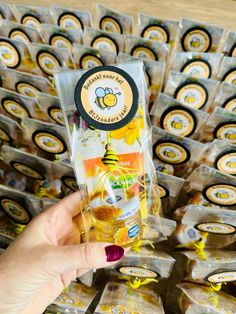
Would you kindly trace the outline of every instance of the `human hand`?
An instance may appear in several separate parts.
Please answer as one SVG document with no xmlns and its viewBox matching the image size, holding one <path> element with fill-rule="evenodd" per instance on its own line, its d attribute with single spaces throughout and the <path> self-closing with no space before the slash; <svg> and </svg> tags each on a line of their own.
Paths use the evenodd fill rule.
<svg viewBox="0 0 236 314">
<path fill-rule="evenodd" d="M 80 213 L 86 201 L 85 196 L 80 192 L 76 192 L 66 198 L 50 208 L 32 220 L 28 226 L 0 257 L 0 313 L 15 314 L 41 314 L 69 284 L 73 280 L 92 269 L 111 266 L 113 261 L 117 261 L 123 257 L 125 251 L 121 247 L 108 243 L 94 242 L 80 244 Z"/>
</svg>

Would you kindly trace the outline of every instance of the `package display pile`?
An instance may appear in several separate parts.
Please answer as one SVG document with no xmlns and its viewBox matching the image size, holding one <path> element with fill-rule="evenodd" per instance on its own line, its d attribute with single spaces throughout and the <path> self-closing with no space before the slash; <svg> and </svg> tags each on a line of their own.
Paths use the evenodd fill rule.
<svg viewBox="0 0 236 314">
<path fill-rule="evenodd" d="M 45 313 L 148 314 L 153 313 L 236 314 L 236 80 L 236 33 L 219 27 L 185 19 L 175 21 L 139 14 L 138 25 L 134 25 L 134 18 L 98 4 L 93 20 L 90 13 L 79 9 L 60 7 L 34 7 L 0 3 L 0 251 L 0 255 L 35 216 L 71 193 L 81 189 L 88 196 L 79 218 L 82 241 L 104 241 L 131 248 L 125 257 L 113 267 L 89 272 L 76 280 L 48 308 Z"/>
</svg>

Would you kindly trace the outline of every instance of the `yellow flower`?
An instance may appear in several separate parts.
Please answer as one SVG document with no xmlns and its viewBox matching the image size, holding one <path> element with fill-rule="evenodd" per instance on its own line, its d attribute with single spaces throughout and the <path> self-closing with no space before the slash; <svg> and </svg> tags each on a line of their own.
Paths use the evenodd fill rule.
<svg viewBox="0 0 236 314">
<path fill-rule="evenodd" d="M 143 128 L 144 130 L 144 121 L 143 114 L 140 107 L 139 107 L 138 114 L 133 120 L 123 127 L 110 133 L 111 138 L 119 140 L 120 139 L 124 138 L 125 142 L 130 145 L 133 145 L 135 141 L 140 139 L 140 132 Z"/>
</svg>

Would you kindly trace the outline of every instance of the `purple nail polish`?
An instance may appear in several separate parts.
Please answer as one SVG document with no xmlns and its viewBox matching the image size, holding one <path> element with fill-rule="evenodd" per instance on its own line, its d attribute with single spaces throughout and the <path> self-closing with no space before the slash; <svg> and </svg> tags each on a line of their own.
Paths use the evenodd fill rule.
<svg viewBox="0 0 236 314">
<path fill-rule="evenodd" d="M 111 245 L 106 247 L 105 246 L 105 250 L 107 258 L 107 262 L 112 262 L 120 260 L 124 255 L 124 249 L 121 247 L 117 245 Z"/>
</svg>

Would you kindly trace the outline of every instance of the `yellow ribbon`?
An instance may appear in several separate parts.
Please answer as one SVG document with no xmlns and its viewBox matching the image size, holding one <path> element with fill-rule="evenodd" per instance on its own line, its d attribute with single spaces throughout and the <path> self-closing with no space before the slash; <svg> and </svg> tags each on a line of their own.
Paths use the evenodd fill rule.
<svg viewBox="0 0 236 314">
<path fill-rule="evenodd" d="M 134 289 L 138 289 L 140 286 L 150 284 L 148 283 L 154 282 L 158 283 L 158 280 L 153 278 L 147 278 L 143 280 L 140 279 L 142 278 L 137 277 L 121 276 L 117 277 L 122 280 L 125 280 L 127 285 L 128 285 L 132 288 Z"/>
<path fill-rule="evenodd" d="M 140 253 L 141 249 L 142 246 L 146 245 L 150 245 L 153 250 L 155 247 L 152 241 L 148 240 L 144 240 L 144 241 L 140 239 L 140 240 L 134 242 L 132 247 L 131 250 L 137 252 L 135 253 Z"/>
</svg>

